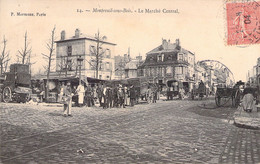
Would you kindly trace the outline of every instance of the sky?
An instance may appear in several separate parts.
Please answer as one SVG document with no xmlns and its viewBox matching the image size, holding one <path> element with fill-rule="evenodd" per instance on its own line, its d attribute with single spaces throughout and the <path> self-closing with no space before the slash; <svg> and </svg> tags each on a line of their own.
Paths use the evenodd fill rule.
<svg viewBox="0 0 260 164">
<path fill-rule="evenodd" d="M 227 66 L 233 73 L 236 81 L 241 80 L 245 81 L 247 72 L 255 65 L 258 57 L 260 57 L 260 45 L 258 44 L 243 46 L 230 46 L 226 45 L 226 33 L 227 29 L 226 24 L 225 5 L 223 0 L 188 0 L 184 1 L 180 0 L 127 0 L 123 1 L 115 0 L 60 0 L 40 0 L 36 1 L 30 0 L 0 0 L 0 38 L 2 41 L 3 35 L 8 40 L 7 47 L 12 58 L 12 62 L 16 62 L 16 56 L 23 46 L 25 30 L 27 31 L 33 55 L 32 61 L 37 62 L 32 67 L 35 74 L 45 63 L 42 57 L 41 53 L 49 53 L 45 46 L 49 38 L 53 27 L 56 26 L 56 37 L 59 41 L 61 31 L 65 29 L 67 37 L 73 36 L 76 28 L 80 29 L 82 33 L 89 35 L 94 35 L 99 30 L 101 34 L 106 36 L 108 41 L 117 44 L 115 50 L 115 55 L 122 55 L 128 52 L 129 46 L 131 56 L 134 57 L 140 54 L 144 57 L 146 53 L 160 45 L 163 38 L 174 42 L 178 37 L 182 47 L 194 53 L 197 61 L 202 60 L 218 60 Z M 129 9 L 133 11 L 132 13 L 96 13 L 92 12 L 93 8 L 104 9 Z M 12 12 L 16 14 L 17 12 L 26 13 L 45 13 L 46 16 L 11 16 Z M 149 9 L 160 9 L 161 13 L 138 13 L 138 9 L 142 10 Z M 162 9 L 173 10 L 178 10 L 178 13 L 162 13 Z M 76 12 L 81 9 L 84 13 Z M 85 10 L 91 10 L 86 13 Z M 1 44 L 0 50 L 3 49 Z"/>
</svg>

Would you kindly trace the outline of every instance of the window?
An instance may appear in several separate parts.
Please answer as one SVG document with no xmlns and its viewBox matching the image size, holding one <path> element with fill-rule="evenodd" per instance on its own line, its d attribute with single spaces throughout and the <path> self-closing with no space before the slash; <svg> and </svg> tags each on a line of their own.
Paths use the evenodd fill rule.
<svg viewBox="0 0 260 164">
<path fill-rule="evenodd" d="M 69 60 L 67 62 L 67 67 L 69 71 L 72 71 L 72 62 L 73 61 Z"/>
<path fill-rule="evenodd" d="M 89 54 L 92 56 L 95 56 L 95 46 L 91 45 L 90 46 L 90 50 Z"/>
<path fill-rule="evenodd" d="M 159 54 L 157 57 L 157 61 L 163 61 L 164 57 L 164 54 Z"/>
<path fill-rule="evenodd" d="M 183 60 L 183 55 L 184 54 L 180 53 L 178 55 L 178 60 Z"/>
<path fill-rule="evenodd" d="M 161 54 L 161 61 L 165 60 L 164 59 L 164 54 Z"/>
<path fill-rule="evenodd" d="M 106 62 L 106 70 L 110 70 L 110 63 L 108 62 Z"/>
<path fill-rule="evenodd" d="M 172 75 L 172 69 L 169 65 L 167 68 L 166 66 L 166 74 L 168 75 Z"/>
<path fill-rule="evenodd" d="M 104 70 L 104 65 L 105 67 L 104 63 L 100 63 L 100 70 Z"/>
<path fill-rule="evenodd" d="M 109 58 L 111 57 L 111 53 L 110 49 L 106 49 L 105 55 L 108 59 Z"/>
<path fill-rule="evenodd" d="M 144 69 L 146 70 L 146 74 L 144 75 L 149 76 L 150 75 L 149 68 Z"/>
<path fill-rule="evenodd" d="M 187 54 L 184 54 L 184 61 L 187 61 Z"/>
<path fill-rule="evenodd" d="M 162 67 L 159 67 L 159 76 L 162 76 Z"/>
<path fill-rule="evenodd" d="M 162 61 L 162 56 L 160 55 L 158 55 L 157 61 Z"/>
<path fill-rule="evenodd" d="M 184 72 L 184 68 L 181 66 L 177 67 L 175 67 L 175 73 L 178 74 L 183 74 Z"/>
<path fill-rule="evenodd" d="M 99 79 L 103 78 L 102 77 L 102 75 L 99 75 Z"/>
<path fill-rule="evenodd" d="M 68 56 L 71 56 L 72 54 L 72 46 L 68 46 L 67 48 L 67 52 Z"/>
</svg>

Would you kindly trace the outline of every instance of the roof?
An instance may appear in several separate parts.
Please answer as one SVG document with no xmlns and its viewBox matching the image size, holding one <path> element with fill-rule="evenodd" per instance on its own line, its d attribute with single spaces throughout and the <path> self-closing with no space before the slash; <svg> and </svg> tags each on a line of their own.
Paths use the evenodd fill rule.
<svg viewBox="0 0 260 164">
<path fill-rule="evenodd" d="M 195 54 L 193 53 L 192 52 L 185 49 L 181 47 L 179 48 L 181 49 L 177 49 L 177 47 L 176 43 L 169 43 L 165 46 L 161 45 L 148 52 L 147 55 L 149 54 L 158 53 L 169 52 L 178 51 L 186 53 L 189 53 L 193 55 Z"/>
<path fill-rule="evenodd" d="M 125 69 L 137 69 L 137 67 L 139 63 L 139 61 L 137 60 L 131 60 L 130 62 L 126 64 Z"/>
<path fill-rule="evenodd" d="M 96 38 L 85 34 L 81 34 L 79 37 L 75 37 L 75 36 L 68 38 L 67 38 L 63 40 L 60 40 L 54 42 L 56 43 L 60 43 L 68 41 L 77 40 L 86 40 L 97 41 L 97 39 Z M 116 45 L 115 43 L 104 41 L 100 41 L 100 42 L 105 44 Z"/>
</svg>

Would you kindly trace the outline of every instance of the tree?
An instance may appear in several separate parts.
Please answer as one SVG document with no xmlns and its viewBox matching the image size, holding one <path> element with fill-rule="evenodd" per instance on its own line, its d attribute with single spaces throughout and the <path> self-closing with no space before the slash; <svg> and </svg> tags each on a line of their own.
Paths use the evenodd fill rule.
<svg viewBox="0 0 260 164">
<path fill-rule="evenodd" d="M 25 63 L 27 59 L 27 61 L 31 60 L 29 58 L 31 57 L 30 53 L 31 55 L 31 47 L 29 47 L 30 43 L 30 42 L 27 41 L 28 37 L 27 39 L 27 31 L 25 33 L 24 40 L 25 40 L 24 44 L 24 48 L 23 48 L 20 50 L 18 50 L 19 55 L 18 53 L 17 57 L 19 62 L 19 59 L 21 59 L 21 63 L 23 64 L 27 64 Z"/>
<path fill-rule="evenodd" d="M 1 70 L 0 75 L 1 75 L 6 72 L 9 60 L 10 60 L 9 53 L 9 51 L 6 51 L 7 41 L 5 38 L 5 35 L 3 38 L 3 43 L 2 41 L 3 45 L 3 49 L 1 53 L 0 60 L 0 68 Z"/>
<path fill-rule="evenodd" d="M 57 72 L 59 72 L 59 76 L 61 76 L 61 73 L 64 72 L 65 72 L 65 77 L 67 77 L 68 73 L 68 71 L 72 71 L 74 66 L 76 65 L 75 61 L 71 59 L 70 60 L 68 56 L 62 56 L 58 62 L 57 67 L 58 67 Z M 78 71 L 76 66 L 76 73 L 77 75 L 77 71 Z"/>
<path fill-rule="evenodd" d="M 99 29 L 98 32 L 95 36 L 96 43 L 96 47 L 92 47 L 90 50 L 90 52 L 93 57 L 92 56 L 90 61 L 87 62 L 95 69 L 96 73 L 96 78 L 98 78 L 99 72 L 100 68 L 101 70 L 101 65 L 104 58 L 104 54 L 105 52 L 102 48 L 102 46 L 104 42 L 105 39 L 106 41 L 106 36 L 101 36 L 99 32 Z"/>
<path fill-rule="evenodd" d="M 56 27 L 54 26 L 53 30 L 52 28 L 51 36 L 50 40 L 46 43 L 46 48 L 48 49 L 49 53 L 47 55 L 43 53 L 42 54 L 42 55 L 48 63 L 47 67 L 45 67 L 47 71 L 47 75 L 46 88 L 47 86 L 46 90 L 45 95 L 46 93 L 46 99 L 48 102 L 49 88 L 49 82 L 51 67 L 51 63 L 53 59 L 54 61 L 53 56 L 55 49 L 54 45 L 55 35 L 55 31 Z"/>
</svg>

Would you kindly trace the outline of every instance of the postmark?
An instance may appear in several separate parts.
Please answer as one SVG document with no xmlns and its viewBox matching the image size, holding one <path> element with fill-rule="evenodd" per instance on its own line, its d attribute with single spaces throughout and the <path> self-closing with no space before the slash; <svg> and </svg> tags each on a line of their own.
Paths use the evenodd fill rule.
<svg viewBox="0 0 260 164">
<path fill-rule="evenodd" d="M 259 44 L 260 42 L 260 3 L 255 1 L 227 1 L 226 4 L 227 34 L 227 45 L 242 45 L 255 44 Z"/>
</svg>

